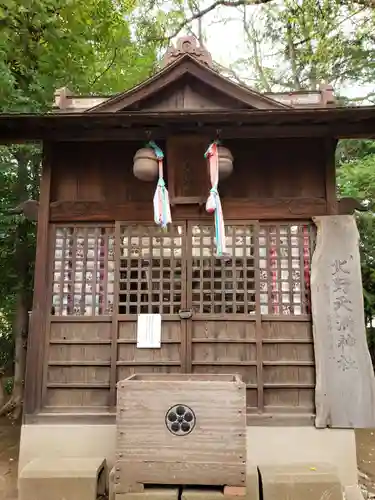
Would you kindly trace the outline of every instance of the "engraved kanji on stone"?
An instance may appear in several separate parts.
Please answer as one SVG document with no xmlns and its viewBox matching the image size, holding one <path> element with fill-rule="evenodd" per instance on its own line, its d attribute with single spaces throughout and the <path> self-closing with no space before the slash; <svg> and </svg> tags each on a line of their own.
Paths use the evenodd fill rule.
<svg viewBox="0 0 375 500">
<path fill-rule="evenodd" d="M 338 331 L 340 332 L 344 332 L 351 331 L 354 327 L 354 321 L 352 317 L 347 315 L 336 319 L 336 326 Z"/>
<path fill-rule="evenodd" d="M 343 372 L 355 369 L 357 369 L 357 365 L 356 361 L 351 358 L 351 357 L 344 354 L 341 354 L 337 362 L 340 368 Z"/>
<path fill-rule="evenodd" d="M 334 283 L 334 288 L 333 292 L 335 293 L 340 292 L 344 294 L 348 294 L 351 283 L 350 279 L 347 277 L 341 277 L 337 275 L 332 279 L 333 285 Z"/>
<path fill-rule="evenodd" d="M 331 266 L 333 269 L 332 275 L 334 276 L 340 273 L 349 274 L 350 274 L 350 271 L 343 268 L 348 264 L 348 260 L 342 260 L 336 259 L 331 265 Z"/>
<path fill-rule="evenodd" d="M 347 298 L 343 295 L 342 295 L 334 298 L 334 303 L 333 301 L 335 313 L 336 312 L 337 312 L 342 308 L 346 309 L 348 312 L 352 312 L 352 309 L 350 308 L 351 302 L 351 300 Z"/>
<path fill-rule="evenodd" d="M 356 338 L 352 335 L 349 333 L 347 334 L 342 334 L 340 335 L 337 343 L 337 347 L 344 351 L 345 347 L 354 347 L 356 343 Z"/>
</svg>

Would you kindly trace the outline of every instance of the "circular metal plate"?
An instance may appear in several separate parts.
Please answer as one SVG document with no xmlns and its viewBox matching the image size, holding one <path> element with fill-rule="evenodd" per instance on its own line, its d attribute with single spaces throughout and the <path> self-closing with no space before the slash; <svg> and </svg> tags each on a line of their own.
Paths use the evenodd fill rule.
<svg viewBox="0 0 375 500">
<path fill-rule="evenodd" d="M 165 418 L 166 425 L 169 431 L 173 434 L 177 436 L 184 436 L 189 434 L 194 429 L 196 422 L 196 418 L 195 414 L 192 409 L 188 406 L 183 404 L 177 404 L 170 408 L 167 412 Z"/>
</svg>

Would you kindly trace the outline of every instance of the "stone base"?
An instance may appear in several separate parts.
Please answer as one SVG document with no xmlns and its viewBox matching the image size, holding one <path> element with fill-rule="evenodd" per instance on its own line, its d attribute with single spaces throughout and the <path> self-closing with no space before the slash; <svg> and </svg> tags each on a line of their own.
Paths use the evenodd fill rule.
<svg viewBox="0 0 375 500">
<path fill-rule="evenodd" d="M 256 467 L 304 464 L 314 465 L 324 463 L 329 464 L 336 467 L 338 477 L 343 487 L 352 488 L 357 486 L 357 469 L 355 435 L 353 430 L 328 429 L 320 430 L 313 427 L 289 427 L 251 426 L 247 429 L 247 459 L 249 471 Z M 116 428 L 115 424 L 101 425 L 73 424 L 35 424 L 22 425 L 20 447 L 19 472 L 31 461 L 37 458 L 41 458 L 45 460 L 52 458 L 76 457 L 80 458 L 100 456 L 106 457 L 109 468 L 114 466 L 115 456 Z"/>
</svg>

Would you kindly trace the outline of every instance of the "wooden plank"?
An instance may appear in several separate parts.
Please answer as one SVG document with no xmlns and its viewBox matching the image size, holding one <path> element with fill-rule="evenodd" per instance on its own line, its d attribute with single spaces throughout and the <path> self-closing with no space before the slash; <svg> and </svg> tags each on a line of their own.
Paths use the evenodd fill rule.
<svg viewBox="0 0 375 500">
<path fill-rule="evenodd" d="M 305 219 L 317 215 L 325 215 L 327 211 L 327 204 L 325 198 L 272 198 L 237 200 L 223 199 L 222 204 L 226 220 L 241 219 Z M 129 220 L 148 221 L 152 220 L 152 204 L 136 203 L 113 204 L 102 201 L 93 202 L 73 201 L 52 202 L 50 208 L 50 221 L 57 222 L 111 221 L 125 219 Z M 172 215 L 174 219 L 186 220 L 197 217 L 197 208 L 193 205 L 181 205 L 172 209 Z M 212 216 L 204 212 L 199 216 L 203 220 L 212 220 Z"/>
<path fill-rule="evenodd" d="M 118 347 L 117 342 L 119 334 L 119 322 L 118 318 L 119 312 L 119 292 L 121 248 L 120 244 L 121 242 L 121 223 L 117 222 L 115 226 L 115 269 L 114 292 L 113 311 L 111 329 L 111 361 L 110 384 L 110 406 L 116 406 L 116 395 L 117 373 Z"/>
<path fill-rule="evenodd" d="M 124 488 L 129 484 L 133 484 L 136 482 L 147 484 L 160 484 L 161 478 L 165 477 L 168 484 L 173 484 L 216 485 L 223 486 L 227 484 L 232 485 L 243 485 L 245 482 L 245 474 L 241 473 L 245 466 L 241 463 L 209 462 L 180 462 L 176 461 L 172 462 L 152 461 L 153 462 L 131 460 L 133 461 L 118 461 L 116 465 L 119 469 L 118 473 L 121 478 L 121 483 L 118 485 L 119 489 Z M 157 458 L 157 449 L 153 457 Z M 121 493 L 121 491 L 116 490 L 116 492 Z"/>
<path fill-rule="evenodd" d="M 178 374 L 175 381 L 173 374 L 168 377 L 157 377 L 137 375 L 129 380 L 122 381 L 118 388 L 117 411 L 117 450 L 122 453 L 127 464 L 139 464 L 136 469 L 123 468 L 120 475 L 122 480 L 126 477 L 140 483 L 170 483 L 172 479 L 175 484 L 241 484 L 228 479 L 234 475 L 244 480 L 246 452 L 245 385 L 238 377 L 232 376 L 230 382 L 214 376 L 208 383 L 205 375 L 200 381 L 198 374 L 194 376 Z M 176 406 L 185 405 L 190 415 L 190 432 L 180 439 L 177 448 L 175 444 L 176 436 L 167 424 L 166 413 Z M 145 405 L 153 410 L 144 413 Z M 151 479 L 158 472 L 157 481 Z M 194 414 L 198 420 L 194 427 Z M 224 477 L 228 478 L 223 483 L 219 483 Z M 216 476 L 215 483 L 210 481 Z M 201 473 L 198 464 L 202 465 Z M 117 465 L 122 466 L 120 460 Z"/>
<path fill-rule="evenodd" d="M 45 409 L 42 413 L 30 415 L 25 415 L 25 424 L 61 424 L 66 425 L 79 423 L 89 425 L 115 425 L 116 421 L 116 417 L 114 413 L 109 411 L 107 406 L 93 408 L 77 407 L 64 407 L 49 407 L 47 412 Z M 314 425 L 314 414 L 310 413 L 301 413 L 285 410 L 284 413 L 276 414 L 272 414 L 268 413 L 259 415 L 252 413 L 247 413 L 246 426 L 257 426 L 261 425 L 268 426 L 310 426 Z"/>
<path fill-rule="evenodd" d="M 188 222 L 185 226 L 185 241 L 183 245 L 183 255 L 184 263 L 182 269 L 182 274 L 184 282 L 182 285 L 183 293 L 183 303 L 188 309 L 192 309 L 192 225 Z M 192 373 L 192 365 L 193 347 L 192 343 L 193 333 L 193 325 L 192 318 L 187 319 L 182 321 L 182 329 L 181 333 L 183 336 L 183 340 L 181 348 L 183 359 L 183 363 L 182 365 L 185 373 Z"/>
<path fill-rule="evenodd" d="M 359 247 L 359 236 L 354 216 L 349 215 L 338 215 L 334 216 L 318 217 L 313 219 L 317 227 L 317 245 L 313 256 L 311 284 L 314 343 L 316 364 L 316 426 L 320 428 L 324 427 L 345 428 L 373 428 L 375 424 L 375 383 L 374 374 L 366 338 Z"/>
<path fill-rule="evenodd" d="M 255 289 L 256 333 L 257 364 L 257 395 L 258 399 L 257 403 L 259 412 L 264 412 L 264 387 L 263 364 L 263 352 L 262 339 L 263 335 L 262 328 L 261 307 L 260 294 L 260 279 L 259 256 L 259 229 L 260 231 L 259 222 L 254 227 L 254 233 L 255 241 L 254 250 L 256 266 L 255 277 Z"/>
<path fill-rule="evenodd" d="M 25 382 L 25 393 L 24 410 L 27 415 L 35 412 L 39 409 L 41 402 L 42 387 L 44 359 L 44 351 L 46 334 L 47 312 L 49 308 L 48 291 L 48 284 L 50 277 L 46 272 L 46 264 L 48 261 L 48 249 L 50 196 L 51 182 L 50 144 L 45 144 L 43 154 L 42 179 L 41 177 L 37 233 L 37 245 L 38 251 L 36 255 L 33 306 L 30 329 L 28 336 L 27 359 Z"/>
</svg>

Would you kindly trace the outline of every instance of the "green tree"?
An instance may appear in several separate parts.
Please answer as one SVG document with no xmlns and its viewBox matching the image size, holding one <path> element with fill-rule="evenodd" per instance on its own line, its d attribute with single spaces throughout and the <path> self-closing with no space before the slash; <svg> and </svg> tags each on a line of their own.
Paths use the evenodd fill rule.
<svg viewBox="0 0 375 500">
<path fill-rule="evenodd" d="M 375 205 L 375 141 L 363 141 L 354 140 L 350 141 L 342 141 L 337 151 L 338 167 L 337 175 L 339 191 L 342 196 L 356 197 L 369 210 L 364 213 L 357 214 L 357 223 L 360 235 L 360 241 L 361 261 L 365 314 L 368 336 L 368 341 L 373 361 L 375 364 L 375 330 L 373 324 L 375 320 Z"/>
<path fill-rule="evenodd" d="M 147 31 L 143 25 L 137 25 L 133 14 L 138 4 L 130 0 L 126 2 L 107 0 L 7 0 L 0 5 L 0 112 L 45 112 L 51 108 L 55 89 L 64 85 L 82 94 L 110 93 L 121 91 L 136 84 L 151 74 L 155 67 L 159 42 L 146 43 Z M 27 200 L 38 198 L 41 153 L 38 145 L 18 146 L 0 148 L 0 255 L 3 272 L 0 278 L 0 333 L 2 353 L 1 364 L 4 373 L 14 364 L 14 380 L 12 396 L 0 410 L 0 414 L 11 413 L 15 419 L 20 415 L 23 395 L 23 383 L 25 364 L 25 348 L 28 326 L 28 313 L 31 309 L 33 272 L 35 253 L 35 222 L 20 214 L 14 213 L 14 209 Z"/>
</svg>

